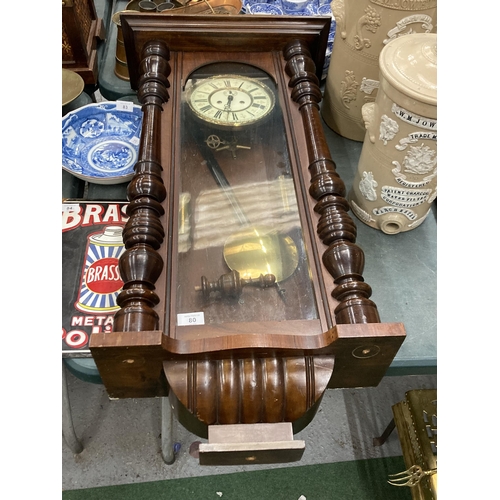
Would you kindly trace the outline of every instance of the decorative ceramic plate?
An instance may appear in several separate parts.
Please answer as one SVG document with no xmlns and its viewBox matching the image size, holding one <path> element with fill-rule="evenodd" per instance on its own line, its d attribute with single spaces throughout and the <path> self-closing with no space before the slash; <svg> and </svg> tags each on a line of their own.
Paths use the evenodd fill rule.
<svg viewBox="0 0 500 500">
<path fill-rule="evenodd" d="M 281 0 L 281 4 L 283 11 L 289 14 L 296 13 L 296 12 L 305 13 L 309 0 Z"/>
<path fill-rule="evenodd" d="M 93 103 L 77 109 L 69 113 L 62 118 L 62 168 L 79 178 L 95 184 L 115 184 L 127 182 L 132 178 L 134 173 L 133 168 L 137 160 L 142 123 L 142 117 L 141 106 L 125 101 Z"/>
<path fill-rule="evenodd" d="M 323 4 L 317 7 L 317 15 L 322 16 L 331 16 L 332 18 L 332 13 L 330 4 L 326 3 L 328 4 Z"/>
<path fill-rule="evenodd" d="M 253 15 L 283 15 L 282 9 L 278 6 L 270 4 L 264 3 L 255 3 L 247 6 L 247 12 Z"/>
</svg>

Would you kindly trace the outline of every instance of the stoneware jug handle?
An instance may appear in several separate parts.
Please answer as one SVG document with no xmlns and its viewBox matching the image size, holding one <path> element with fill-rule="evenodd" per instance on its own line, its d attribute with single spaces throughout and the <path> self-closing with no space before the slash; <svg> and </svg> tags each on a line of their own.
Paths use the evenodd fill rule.
<svg viewBox="0 0 500 500">
<path fill-rule="evenodd" d="M 330 3 L 330 8 L 335 19 L 336 25 L 337 33 L 340 33 L 342 39 L 346 39 L 347 33 L 346 29 L 345 14 L 345 9 L 344 0 L 332 0 L 331 5 Z"/>
<path fill-rule="evenodd" d="M 373 121 L 375 113 L 375 106 L 376 106 L 375 102 L 370 102 L 372 103 L 367 103 L 363 105 L 361 109 L 362 117 L 364 121 L 365 127 L 368 133 L 370 141 L 373 143 L 375 143 L 376 138 L 373 132 L 373 125 L 374 127 Z"/>
</svg>

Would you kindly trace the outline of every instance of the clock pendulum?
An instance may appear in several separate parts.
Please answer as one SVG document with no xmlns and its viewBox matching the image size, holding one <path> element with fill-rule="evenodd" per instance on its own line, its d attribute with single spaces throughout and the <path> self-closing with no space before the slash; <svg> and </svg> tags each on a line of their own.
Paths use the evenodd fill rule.
<svg viewBox="0 0 500 500">
<path fill-rule="evenodd" d="M 196 288 L 204 292 L 204 296 L 208 298 L 210 291 L 219 290 L 222 296 L 234 296 L 240 293 L 245 280 L 254 280 L 262 283 L 261 275 L 265 279 L 266 288 L 272 284 L 277 287 L 280 297 L 284 300 L 285 291 L 280 287 L 280 283 L 293 274 L 298 264 L 298 250 L 292 238 L 268 227 L 252 225 L 235 196 L 234 192 L 213 152 L 228 149 L 236 159 L 236 149 L 250 149 L 249 146 L 238 144 L 233 132 L 247 130 L 249 125 L 254 125 L 269 118 L 275 105 L 275 97 L 272 89 L 259 80 L 240 75 L 224 74 L 203 79 L 192 86 L 188 93 L 187 100 L 190 109 L 196 118 L 211 127 L 233 133 L 231 140 L 221 140 L 217 134 L 206 135 L 200 127 L 195 124 L 188 128 L 212 176 L 225 195 L 242 228 L 239 232 L 229 237 L 224 244 L 223 253 L 224 259 L 230 270 L 239 274 L 228 273 L 212 284 L 202 276 L 202 285 Z M 216 284 L 232 281 L 231 285 L 225 288 Z M 226 294 L 226 288 L 234 291 Z"/>
</svg>

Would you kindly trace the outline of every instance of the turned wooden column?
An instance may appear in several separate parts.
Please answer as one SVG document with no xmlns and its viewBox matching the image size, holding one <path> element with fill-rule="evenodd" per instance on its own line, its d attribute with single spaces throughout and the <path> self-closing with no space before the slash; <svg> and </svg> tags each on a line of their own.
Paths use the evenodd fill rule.
<svg viewBox="0 0 500 500">
<path fill-rule="evenodd" d="M 322 257 L 324 265 L 333 278 L 336 286 L 331 295 L 340 302 L 334 312 L 337 324 L 380 323 L 376 304 L 369 298 L 372 292 L 371 288 L 364 280 L 362 275 L 364 267 L 364 254 L 361 248 L 356 245 L 356 226 L 348 213 L 349 205 L 345 197 L 346 191 L 344 183 L 336 171 L 336 166 L 331 157 L 325 137 L 321 121 L 319 107 L 322 97 L 318 79 L 315 73 L 315 65 L 305 44 L 298 40 L 288 43 L 284 51 L 287 75 L 290 77 L 289 86 L 292 90 L 291 97 L 299 106 L 307 141 L 307 148 L 311 181 L 309 193 L 317 202 L 314 209 L 320 216 L 316 231 L 324 244 L 328 246 Z"/>
<path fill-rule="evenodd" d="M 135 174 L 128 187 L 127 194 L 129 202 L 127 212 L 129 218 L 123 231 L 123 239 L 126 250 L 119 261 L 121 277 L 124 283 L 123 289 L 116 299 L 121 308 L 114 316 L 114 331 L 149 331 L 158 329 L 159 318 L 153 307 L 160 302 L 155 290 L 155 284 L 163 268 L 163 260 L 157 251 L 164 240 L 165 234 L 160 217 L 164 215 L 162 203 L 166 197 L 166 191 L 161 175 L 163 169 L 160 162 L 161 139 L 160 134 L 162 104 L 168 101 L 168 94 L 170 67 L 168 61 L 170 56 L 168 48 L 163 42 L 152 41 L 145 44 L 141 56 L 138 98 L 142 105 L 143 119 L 138 159 L 134 168 Z"/>
</svg>

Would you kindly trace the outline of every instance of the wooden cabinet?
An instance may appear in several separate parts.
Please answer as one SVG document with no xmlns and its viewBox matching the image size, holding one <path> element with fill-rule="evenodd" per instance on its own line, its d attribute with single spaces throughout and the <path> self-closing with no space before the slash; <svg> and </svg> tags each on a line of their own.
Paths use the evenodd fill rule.
<svg viewBox="0 0 500 500">
<path fill-rule="evenodd" d="M 98 18 L 93 0 L 63 0 L 62 5 L 62 67 L 74 71 L 80 75 L 86 84 L 97 84 L 98 78 L 97 43 L 98 39 L 104 39 L 106 35 L 104 25 L 102 19 Z"/>
</svg>

